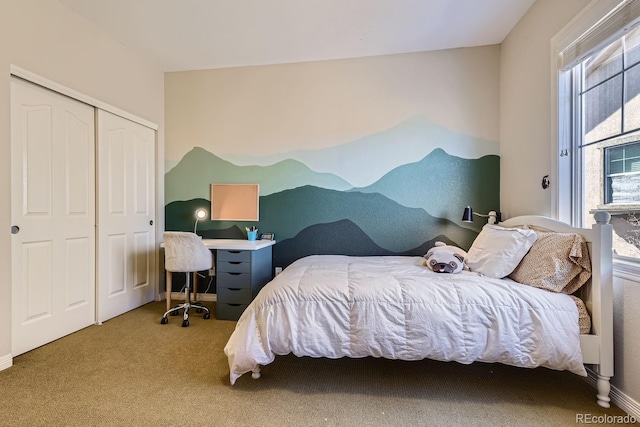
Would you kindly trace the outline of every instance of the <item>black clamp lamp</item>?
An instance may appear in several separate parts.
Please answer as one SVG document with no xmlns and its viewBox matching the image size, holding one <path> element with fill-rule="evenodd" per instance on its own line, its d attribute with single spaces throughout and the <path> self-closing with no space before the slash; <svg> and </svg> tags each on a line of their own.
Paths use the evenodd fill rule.
<svg viewBox="0 0 640 427">
<path fill-rule="evenodd" d="M 463 222 L 473 222 L 473 215 L 481 217 L 488 218 L 488 224 L 496 224 L 501 222 L 501 212 L 491 211 L 487 214 L 481 214 L 474 212 L 470 206 L 465 207 L 462 219 Z"/>
</svg>

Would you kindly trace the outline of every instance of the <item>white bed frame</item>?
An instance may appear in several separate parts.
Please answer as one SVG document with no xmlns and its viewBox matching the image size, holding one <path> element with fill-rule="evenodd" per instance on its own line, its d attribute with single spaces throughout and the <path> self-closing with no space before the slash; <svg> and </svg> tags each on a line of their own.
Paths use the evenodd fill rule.
<svg viewBox="0 0 640 427">
<path fill-rule="evenodd" d="M 588 244 L 592 266 L 592 277 L 579 291 L 579 297 L 584 301 L 591 318 L 591 334 L 580 334 L 580 340 L 583 363 L 594 366 L 589 367 L 596 376 L 597 402 L 601 407 L 610 408 L 610 379 L 613 375 L 614 369 L 613 346 L 613 301 L 612 280 L 613 230 L 610 224 L 610 213 L 603 211 L 599 211 L 594 214 L 596 222 L 591 229 L 575 228 L 565 223 L 541 216 L 521 216 L 506 220 L 499 225 L 506 227 L 521 227 L 525 226 L 536 230 L 566 233 L 577 233 L 583 236 Z M 252 372 L 252 377 L 257 380 L 261 375 L 259 365 Z"/>
<path fill-rule="evenodd" d="M 546 217 L 536 216 L 521 216 L 506 220 L 499 225 L 506 227 L 528 226 L 533 229 L 545 230 L 566 233 L 577 233 L 582 235 L 588 243 L 592 265 L 592 278 L 580 290 L 578 296 L 584 301 L 591 318 L 592 325 L 590 334 L 580 336 L 582 354 L 584 363 L 594 365 L 592 369 L 596 373 L 597 401 L 599 405 L 606 408 L 610 408 L 610 379 L 613 375 L 614 369 L 613 344 L 613 323 L 612 258 L 613 250 L 611 218 L 610 213 L 603 211 L 599 211 L 594 214 L 596 222 L 591 229 L 575 228 L 567 224 Z"/>
</svg>

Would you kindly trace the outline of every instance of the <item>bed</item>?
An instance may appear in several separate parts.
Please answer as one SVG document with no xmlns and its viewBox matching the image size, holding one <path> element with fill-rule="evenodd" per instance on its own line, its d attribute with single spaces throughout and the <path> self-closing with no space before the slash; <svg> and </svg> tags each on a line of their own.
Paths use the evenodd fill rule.
<svg viewBox="0 0 640 427">
<path fill-rule="evenodd" d="M 354 257 L 338 255 L 314 255 L 297 260 L 265 286 L 241 316 L 224 350 L 229 360 L 231 385 L 243 374 L 251 372 L 253 378 L 260 378 L 260 367 L 271 363 L 277 355 L 293 354 L 299 356 L 335 358 L 348 357 L 382 357 L 391 359 L 455 361 L 466 364 L 476 362 L 500 363 L 527 368 L 543 367 L 569 371 L 587 378 L 586 364 L 595 379 L 598 405 L 609 408 L 610 379 L 613 375 L 612 280 L 612 230 L 609 213 L 601 211 L 595 214 L 596 223 L 589 229 L 581 229 L 541 216 L 520 216 L 483 229 L 469 251 L 470 269 L 456 274 L 436 273 L 427 268 L 423 257 L 399 256 Z M 544 242 L 555 248 L 557 238 L 574 240 L 567 264 L 578 271 L 562 282 L 529 278 L 545 263 L 534 257 L 554 252 Z M 565 260 L 552 259 L 551 263 L 557 271 Z M 516 257 L 511 252 L 514 238 L 518 240 Z M 501 247 L 503 235 L 509 251 Z"/>
</svg>

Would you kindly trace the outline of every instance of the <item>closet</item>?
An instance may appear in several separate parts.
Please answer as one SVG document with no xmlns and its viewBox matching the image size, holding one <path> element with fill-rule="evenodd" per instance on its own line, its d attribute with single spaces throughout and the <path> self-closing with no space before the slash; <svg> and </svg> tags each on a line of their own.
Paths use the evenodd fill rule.
<svg viewBox="0 0 640 427">
<path fill-rule="evenodd" d="M 102 322 L 153 300 L 155 293 L 155 129 L 21 78 L 11 76 L 11 121 L 12 309 L 12 356 L 16 356 L 44 344 L 93 324 Z"/>
</svg>

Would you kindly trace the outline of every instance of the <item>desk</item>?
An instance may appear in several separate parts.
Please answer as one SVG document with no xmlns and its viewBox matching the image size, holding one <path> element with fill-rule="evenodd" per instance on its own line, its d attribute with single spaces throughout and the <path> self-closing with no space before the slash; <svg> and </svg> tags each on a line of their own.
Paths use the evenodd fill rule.
<svg viewBox="0 0 640 427">
<path fill-rule="evenodd" d="M 217 278 L 216 319 L 237 320 L 246 307 L 255 297 L 261 288 L 273 278 L 272 255 L 272 246 L 277 242 L 270 240 L 263 240 L 249 241 L 245 239 L 203 239 L 202 241 L 207 248 L 215 251 L 215 269 Z M 171 297 L 170 280 L 167 280 L 166 298 L 168 310 L 171 304 Z M 197 274 L 194 273 L 194 299 L 196 299 L 197 289 Z M 159 246 L 164 247 L 164 242 Z"/>
<path fill-rule="evenodd" d="M 202 239 L 202 241 L 207 248 L 214 250 L 220 249 L 227 250 L 255 250 L 274 245 L 277 242 L 270 240 L 263 240 L 249 241 L 245 239 Z M 160 245 L 161 248 L 165 248 L 163 241 Z"/>
<path fill-rule="evenodd" d="M 250 241 L 243 239 L 201 239 L 207 248 L 214 250 L 247 250 L 252 251 L 264 248 L 275 244 L 275 241 L 269 240 L 262 240 Z"/>
</svg>

